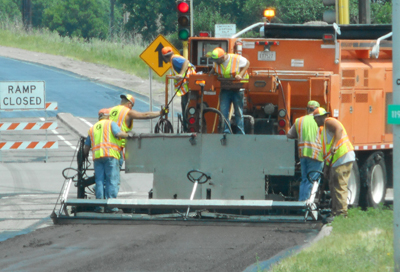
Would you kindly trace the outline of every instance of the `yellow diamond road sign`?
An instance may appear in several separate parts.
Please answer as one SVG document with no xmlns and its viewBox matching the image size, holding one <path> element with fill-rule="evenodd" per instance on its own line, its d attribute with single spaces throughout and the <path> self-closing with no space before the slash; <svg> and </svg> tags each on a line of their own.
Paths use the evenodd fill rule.
<svg viewBox="0 0 400 272">
<path fill-rule="evenodd" d="M 168 70 L 171 66 L 171 63 L 167 63 L 163 60 L 161 51 L 163 47 L 168 46 L 170 46 L 173 50 L 175 54 L 179 54 L 179 52 L 174 46 L 170 44 L 166 38 L 161 35 L 160 35 L 141 53 L 140 58 L 148 64 L 160 77 L 164 75 Z"/>
</svg>

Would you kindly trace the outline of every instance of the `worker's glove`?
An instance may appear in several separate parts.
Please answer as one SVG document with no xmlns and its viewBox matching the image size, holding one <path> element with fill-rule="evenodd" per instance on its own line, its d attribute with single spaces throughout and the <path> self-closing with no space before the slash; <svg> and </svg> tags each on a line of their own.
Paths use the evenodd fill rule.
<svg viewBox="0 0 400 272">
<path fill-rule="evenodd" d="M 161 111 L 161 115 L 167 115 L 169 113 L 169 109 L 168 106 L 166 107 L 163 106 Z"/>
<path fill-rule="evenodd" d="M 129 138 L 131 138 L 135 136 L 135 133 L 133 131 L 129 131 L 128 133 L 127 131 L 128 137 Z"/>
</svg>

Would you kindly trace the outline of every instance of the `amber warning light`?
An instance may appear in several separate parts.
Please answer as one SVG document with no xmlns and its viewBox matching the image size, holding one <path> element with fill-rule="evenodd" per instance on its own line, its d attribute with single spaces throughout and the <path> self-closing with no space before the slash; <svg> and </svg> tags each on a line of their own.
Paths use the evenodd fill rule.
<svg viewBox="0 0 400 272">
<path fill-rule="evenodd" d="M 203 80 L 196 80 L 195 83 L 197 85 L 204 86 L 205 85 L 205 81 Z"/>
<path fill-rule="evenodd" d="M 275 9 L 271 8 L 268 8 L 264 10 L 264 17 L 265 17 L 270 21 L 274 16 L 275 18 Z"/>
</svg>

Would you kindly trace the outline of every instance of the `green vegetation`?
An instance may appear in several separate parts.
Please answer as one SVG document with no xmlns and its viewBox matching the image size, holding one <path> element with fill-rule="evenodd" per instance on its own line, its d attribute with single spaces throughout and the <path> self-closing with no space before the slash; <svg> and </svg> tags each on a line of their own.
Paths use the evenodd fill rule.
<svg viewBox="0 0 400 272">
<path fill-rule="evenodd" d="M 176 0 L 91 0 L 33 0 L 32 5 L 32 28 L 46 28 L 52 31 L 57 31 L 61 36 L 82 37 L 86 39 L 97 38 L 111 40 L 114 34 L 128 33 L 147 41 L 151 41 L 160 34 L 167 36 L 171 35 L 170 40 L 175 46 L 179 47 L 177 36 L 177 19 Z M 215 24 L 236 24 L 238 31 L 254 23 L 262 21 L 262 13 L 265 8 L 273 6 L 276 10 L 276 17 L 271 20 L 275 23 L 300 24 L 311 21 L 321 21 L 323 12 L 333 7 L 325 7 L 321 0 L 271 0 L 267 1 L 251 0 L 204 0 L 200 1 L 193 1 L 194 35 L 196 35 L 201 31 L 207 31 L 213 33 Z M 371 0 L 371 24 L 384 24 L 391 23 L 391 0 Z M 21 0 L 0 0 L 0 20 L 8 18 L 12 21 L 22 18 L 22 10 Z M 358 24 L 358 0 L 350 0 L 350 24 Z M 123 23 L 124 13 L 129 19 L 127 23 Z M 112 18 L 111 7 L 115 7 Z"/>
<path fill-rule="evenodd" d="M 0 45 L 56 55 L 64 56 L 83 61 L 110 66 L 136 75 L 143 78 L 149 77 L 148 67 L 139 56 L 146 47 L 142 40 L 136 38 L 116 37 L 114 42 L 101 40 L 94 38 L 87 41 L 82 38 L 74 37 L 62 37 L 56 31 L 52 32 L 46 29 L 40 30 L 32 30 L 27 32 L 23 29 L 21 24 L 7 23 L 3 22 L 0 26 Z M 155 74 L 154 79 L 162 80 Z"/>
<path fill-rule="evenodd" d="M 290 271 L 290 272 L 303 271 L 311 272 L 330 271 L 334 272 L 339 271 L 357 271 L 361 272 L 372 271 L 394 271 L 393 248 L 393 210 L 381 207 L 378 209 L 369 208 L 366 212 L 359 209 L 349 209 L 349 218 L 335 218 L 332 224 L 333 229 L 330 235 L 324 238 L 298 254 L 284 260 L 272 269 L 273 272 Z"/>
</svg>

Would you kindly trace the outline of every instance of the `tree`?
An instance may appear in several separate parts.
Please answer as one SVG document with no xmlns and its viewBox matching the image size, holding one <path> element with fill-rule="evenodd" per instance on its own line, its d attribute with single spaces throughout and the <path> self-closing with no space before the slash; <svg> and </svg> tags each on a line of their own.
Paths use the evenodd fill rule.
<svg viewBox="0 0 400 272">
<path fill-rule="evenodd" d="M 130 12 L 130 18 L 126 26 L 126 28 L 135 33 L 143 36 L 143 39 L 148 40 L 155 38 L 159 33 L 169 33 L 176 30 L 176 21 L 177 17 L 176 8 L 176 0 L 166 0 L 160 1 L 150 0 L 146 1 L 138 0 L 117 0 L 125 6 L 125 11 Z"/>
<path fill-rule="evenodd" d="M 10 19 L 12 20 L 17 19 L 21 19 L 22 17 L 19 5 L 20 5 L 20 1 L 18 0 L 0 0 L 0 20 Z"/>
<path fill-rule="evenodd" d="M 61 36 L 75 36 L 87 39 L 95 37 L 104 39 L 107 35 L 108 31 L 108 21 L 104 23 L 104 18 L 108 18 L 106 14 L 107 10 L 103 10 L 98 0 L 61 0 L 44 10 L 43 20 L 43 24 L 51 30 L 56 30 Z"/>
</svg>

